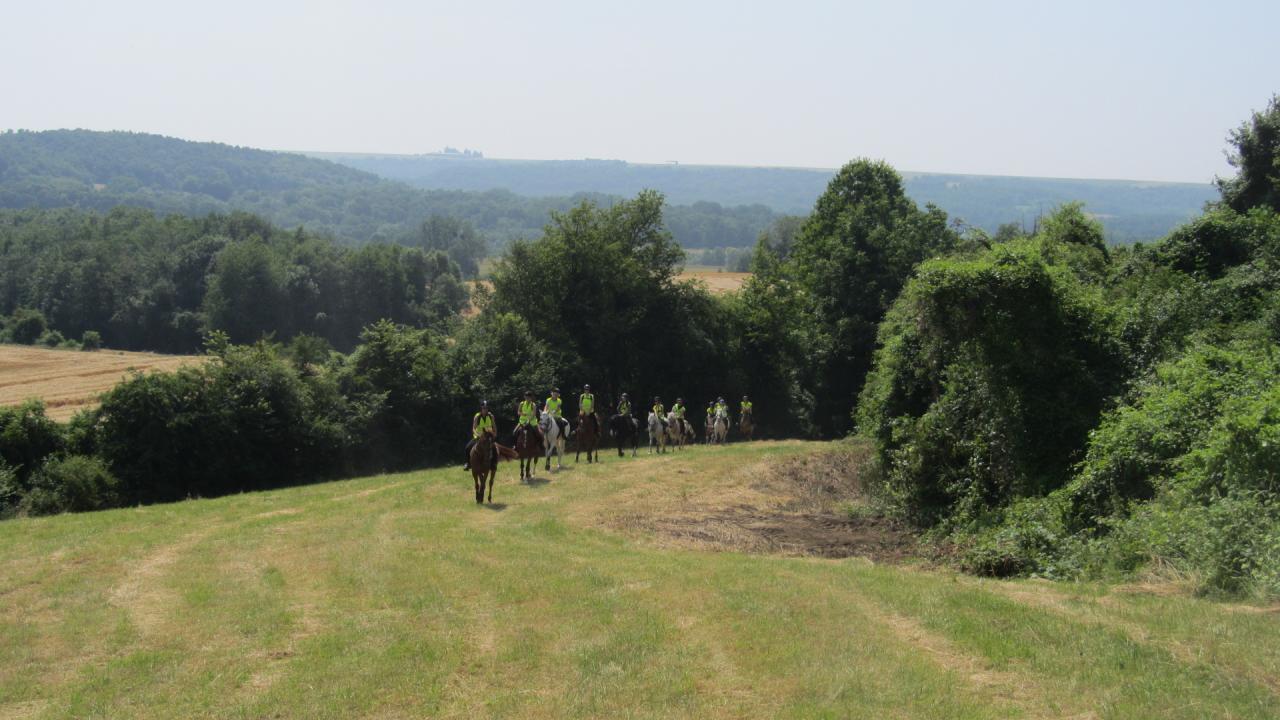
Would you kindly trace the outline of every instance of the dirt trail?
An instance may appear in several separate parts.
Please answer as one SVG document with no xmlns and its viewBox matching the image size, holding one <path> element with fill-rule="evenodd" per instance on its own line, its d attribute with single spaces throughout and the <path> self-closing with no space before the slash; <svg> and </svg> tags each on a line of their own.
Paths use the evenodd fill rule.
<svg viewBox="0 0 1280 720">
<path fill-rule="evenodd" d="M 600 510 L 593 520 L 606 526 L 659 544 L 703 549 L 831 558 L 866 557 L 878 562 L 900 562 L 916 554 L 916 540 L 913 534 L 893 521 L 868 512 L 859 477 L 866 451 L 856 446 L 844 446 L 836 450 L 783 459 L 758 462 L 736 471 L 689 480 L 694 492 L 675 493 L 625 492 L 612 507 Z M 672 469 L 677 476 L 688 472 L 682 469 Z"/>
</svg>

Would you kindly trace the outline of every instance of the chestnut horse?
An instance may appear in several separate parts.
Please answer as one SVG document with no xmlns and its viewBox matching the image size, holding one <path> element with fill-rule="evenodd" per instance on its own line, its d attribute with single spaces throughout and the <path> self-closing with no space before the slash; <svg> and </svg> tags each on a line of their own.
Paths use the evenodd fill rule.
<svg viewBox="0 0 1280 720">
<path fill-rule="evenodd" d="M 535 465 L 544 453 L 544 440 L 537 428 L 524 425 L 519 425 L 515 434 L 515 449 L 519 459 L 522 482 L 532 478 Z"/>
<path fill-rule="evenodd" d="M 492 503 L 492 490 L 496 474 L 497 459 L 495 449 L 495 441 L 493 435 L 485 431 L 473 446 L 470 455 L 470 466 L 475 487 L 476 504 L 483 504 L 485 497 L 486 483 L 488 487 L 488 502 Z"/>
<path fill-rule="evenodd" d="M 746 412 L 741 415 L 739 429 L 746 441 L 751 441 L 753 438 L 754 424 L 752 419 L 752 415 L 750 412 Z"/>
<path fill-rule="evenodd" d="M 601 424 L 598 416 L 593 413 L 580 415 L 579 425 L 574 434 L 575 442 L 575 464 L 579 459 L 581 454 L 585 449 L 589 464 L 599 459 L 597 450 Z"/>
</svg>

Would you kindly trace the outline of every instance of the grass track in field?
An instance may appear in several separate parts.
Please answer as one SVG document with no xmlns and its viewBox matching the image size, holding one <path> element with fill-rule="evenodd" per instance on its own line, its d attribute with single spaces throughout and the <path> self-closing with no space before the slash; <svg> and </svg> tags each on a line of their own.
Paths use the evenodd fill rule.
<svg viewBox="0 0 1280 720">
<path fill-rule="evenodd" d="M 751 464 L 819 449 L 817 444 L 789 442 L 695 449 L 677 455 L 577 465 L 542 484 L 518 486 L 513 465 L 503 465 L 493 507 L 474 506 L 468 474 L 446 469 L 127 510 L 0 523 L 0 717 L 521 717 L 1266 718 L 1280 705 L 1280 615 L 1260 609 L 1090 585 L 986 581 L 918 567 L 686 550 L 603 529 L 629 497 L 692 493 L 701 501 L 741 498 Z"/>
</svg>

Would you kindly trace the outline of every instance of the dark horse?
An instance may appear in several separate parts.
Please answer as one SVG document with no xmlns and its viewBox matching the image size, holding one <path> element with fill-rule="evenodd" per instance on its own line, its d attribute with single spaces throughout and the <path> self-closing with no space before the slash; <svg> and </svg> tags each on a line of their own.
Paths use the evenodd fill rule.
<svg viewBox="0 0 1280 720">
<path fill-rule="evenodd" d="M 745 412 L 741 415 L 739 429 L 747 442 L 753 440 L 754 425 L 751 412 Z"/>
<path fill-rule="evenodd" d="M 594 413 L 581 414 L 578 429 L 574 432 L 575 444 L 575 463 L 579 460 L 580 455 L 585 449 L 589 464 L 599 459 L 597 449 L 600 432 L 600 423 L 598 415 Z"/>
<path fill-rule="evenodd" d="M 637 451 L 639 432 L 638 421 L 632 416 L 628 414 L 616 414 L 610 418 L 609 425 L 611 435 L 615 438 L 619 457 L 624 457 L 624 444 L 629 441 L 634 457 Z"/>
<path fill-rule="evenodd" d="M 544 453 L 544 442 L 540 431 L 535 427 L 519 425 L 515 433 L 515 449 L 519 459 L 522 482 L 533 477 L 533 468 Z"/>
<path fill-rule="evenodd" d="M 486 482 L 488 487 L 488 502 L 492 503 L 492 491 L 496 474 L 497 456 L 494 437 L 491 433 L 485 432 L 474 444 L 470 453 L 470 466 L 475 486 L 476 503 L 481 505 L 485 500 Z"/>
</svg>

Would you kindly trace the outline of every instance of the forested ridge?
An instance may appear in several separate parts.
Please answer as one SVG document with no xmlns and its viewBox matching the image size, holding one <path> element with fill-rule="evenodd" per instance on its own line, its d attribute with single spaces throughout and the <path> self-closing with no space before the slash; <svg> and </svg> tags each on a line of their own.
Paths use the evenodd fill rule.
<svg viewBox="0 0 1280 720">
<path fill-rule="evenodd" d="M 709 202 L 732 206 L 759 206 L 778 213 L 806 214 L 834 175 L 834 171 L 794 168 L 714 166 L 678 164 L 651 165 L 612 160 L 500 160 L 459 154 L 409 155 L 362 155 L 347 153 L 316 153 L 312 154 L 426 189 L 509 190 L 525 196 L 566 195 L 585 191 L 617 196 L 631 196 L 644 189 L 658 189 L 677 207 Z M 1038 218 L 1064 202 L 1079 201 L 1101 220 L 1107 241 L 1114 244 L 1156 239 L 1198 214 L 1215 193 L 1211 184 L 968 175 L 919 172 L 903 172 L 905 194 L 920 204 L 936 204 L 954 219 L 994 234 L 1001 224 L 1012 223 L 1033 227 Z M 685 231 L 683 212 L 673 212 L 668 219 L 674 234 L 684 247 L 736 246 L 740 243 L 724 240 L 703 245 Z"/>
<path fill-rule="evenodd" d="M 1274 99 L 1229 136 L 1236 176 L 1221 180 L 1217 202 L 1157 243 L 1109 246 L 1101 224 L 1078 203 L 1058 206 L 1031 229 L 1008 224 L 995 233 L 956 224 L 942 209 L 912 201 L 901 175 L 882 161 L 854 160 L 838 171 L 805 219 L 779 219 L 757 239 L 750 279 L 740 292 L 718 297 L 676 277 L 684 254 L 665 223 L 663 196 L 651 191 L 618 203 L 583 202 L 553 216 L 539 237 L 512 242 L 492 270 L 492 289 L 475 293 L 476 318 L 383 319 L 365 327 L 351 353 L 331 352 L 306 340 L 286 346 L 271 337 L 206 335 L 211 362 L 174 373 L 134 377 L 106 395 L 100 407 L 62 427 L 45 419 L 39 404 L 0 411 L 0 503 L 10 512 L 42 513 L 216 494 L 344 474 L 454 460 L 475 402 L 488 398 L 509 430 L 520 393 L 593 383 L 600 402 L 682 396 L 695 411 L 713 397 L 753 396 L 760 430 L 767 436 L 864 437 L 874 446 L 875 462 L 863 478 L 883 513 L 920 528 L 948 559 L 975 573 L 1079 578 L 1170 572 L 1202 592 L 1263 596 L 1280 595 L 1280 375 L 1280 100 Z M 233 248 L 294 247 L 293 233 L 266 227 Z M 203 223 L 263 223 L 247 216 L 214 217 Z M 219 296 L 210 282 L 203 296 L 209 318 Z M 438 261 L 443 277 L 458 277 L 442 254 Z M 141 224 L 202 220 L 143 218 Z"/>
<path fill-rule="evenodd" d="M 572 191 L 556 196 L 529 197 L 502 190 L 420 189 L 335 163 L 291 153 L 271 152 L 216 143 L 201 143 L 141 133 L 61 130 L 0 133 L 0 208 L 20 209 L 72 207 L 105 211 L 122 204 L 189 216 L 240 211 L 255 213 L 280 226 L 328 233 L 349 244 L 372 242 L 412 242 L 421 224 L 436 216 L 466 223 L 497 248 L 516 238 L 537 236 L 552 211 L 565 211 L 585 198 L 606 205 L 622 198 Z M 700 202 L 667 208 L 669 225 L 678 241 L 690 247 L 747 247 L 776 214 L 764 206 L 724 207 L 715 203 Z M 485 249 L 483 245 L 453 256 L 470 275 Z"/>
</svg>

